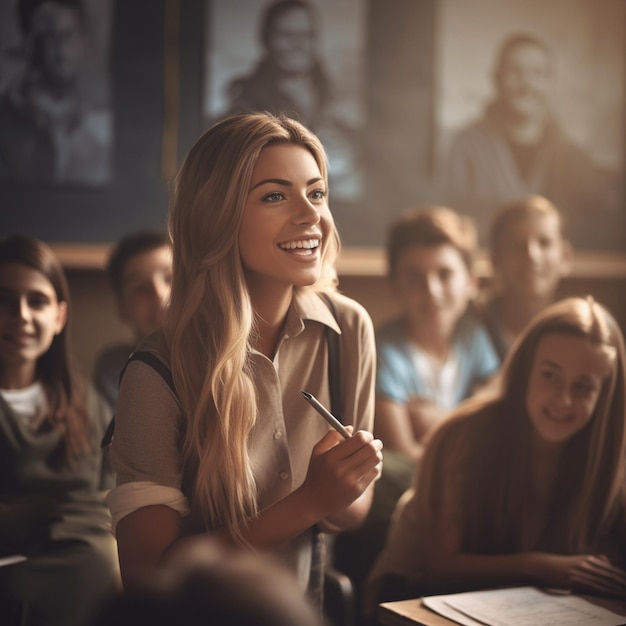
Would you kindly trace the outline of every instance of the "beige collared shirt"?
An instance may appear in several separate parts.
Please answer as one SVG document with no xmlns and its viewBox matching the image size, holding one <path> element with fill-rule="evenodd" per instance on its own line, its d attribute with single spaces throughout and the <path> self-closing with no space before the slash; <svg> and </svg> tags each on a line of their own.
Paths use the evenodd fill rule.
<svg viewBox="0 0 626 626">
<path fill-rule="evenodd" d="M 300 395 L 303 389 L 315 395 L 325 406 L 330 406 L 328 379 L 328 357 L 325 328 L 329 327 L 340 333 L 341 408 L 339 416 L 345 424 L 353 424 L 358 429 L 373 430 L 374 408 L 375 343 L 371 319 L 362 306 L 341 294 L 332 294 L 337 314 L 337 322 L 324 301 L 310 289 L 297 291 L 287 316 L 283 335 L 273 362 L 258 352 L 251 354 L 252 370 L 257 392 L 258 417 L 249 439 L 252 465 L 257 485 L 259 508 L 264 508 L 283 498 L 301 485 L 305 478 L 313 446 L 324 436 L 330 427 Z M 164 504 L 186 515 L 190 505 L 182 489 L 182 464 L 180 445 L 183 417 L 175 395 L 158 373 L 144 362 L 132 361 L 125 372 L 117 404 L 115 436 L 111 445 L 111 460 L 117 475 L 117 486 L 109 495 L 108 501 L 115 524 L 125 515 L 147 505 Z M 277 551 L 297 571 L 299 579 L 306 585 L 310 560 L 308 531 Z"/>
</svg>

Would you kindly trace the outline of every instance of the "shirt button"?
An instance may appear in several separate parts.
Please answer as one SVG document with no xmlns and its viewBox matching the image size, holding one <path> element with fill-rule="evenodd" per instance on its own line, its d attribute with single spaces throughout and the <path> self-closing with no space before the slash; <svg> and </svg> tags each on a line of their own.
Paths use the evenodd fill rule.
<svg viewBox="0 0 626 626">
<path fill-rule="evenodd" d="M 281 438 L 282 436 L 282 431 L 278 430 L 277 430 L 274 435 L 274 439 L 277 440 Z"/>
<path fill-rule="evenodd" d="M 283 480 L 286 480 L 288 477 L 288 473 L 284 471 L 283 470 L 280 474 L 280 478 Z"/>
</svg>

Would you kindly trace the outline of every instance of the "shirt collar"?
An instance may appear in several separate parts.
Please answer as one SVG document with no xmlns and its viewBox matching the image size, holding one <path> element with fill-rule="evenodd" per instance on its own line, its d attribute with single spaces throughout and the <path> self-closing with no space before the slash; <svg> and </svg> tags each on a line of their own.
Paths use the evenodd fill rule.
<svg viewBox="0 0 626 626">
<path fill-rule="evenodd" d="M 341 330 L 333 314 L 326 303 L 319 294 L 309 288 L 302 289 L 295 289 L 292 304 L 288 312 L 285 327 L 285 336 L 290 337 L 294 337 L 301 333 L 304 329 L 306 321 L 310 321 L 317 322 L 329 327 L 340 335 Z"/>
</svg>

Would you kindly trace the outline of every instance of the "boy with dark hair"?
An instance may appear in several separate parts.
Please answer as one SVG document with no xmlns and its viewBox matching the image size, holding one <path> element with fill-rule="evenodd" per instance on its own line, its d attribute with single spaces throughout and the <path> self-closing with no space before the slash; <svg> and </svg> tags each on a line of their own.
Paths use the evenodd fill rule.
<svg viewBox="0 0 626 626">
<path fill-rule="evenodd" d="M 137 342 L 158 328 L 162 322 L 164 309 L 169 297 L 172 278 L 172 256 L 171 243 L 166 232 L 159 230 L 145 230 L 131 233 L 122 238 L 114 248 L 110 256 L 107 268 L 108 275 L 115 294 L 120 318 L 130 326 L 135 342 L 118 344 L 106 348 L 98 357 L 94 371 L 94 385 L 113 408 L 116 402 L 120 372 Z"/>
</svg>

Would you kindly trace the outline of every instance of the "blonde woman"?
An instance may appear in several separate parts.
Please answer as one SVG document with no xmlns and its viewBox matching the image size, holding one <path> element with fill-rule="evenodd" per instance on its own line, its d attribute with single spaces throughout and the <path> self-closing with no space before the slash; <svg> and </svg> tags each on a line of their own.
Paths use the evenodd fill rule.
<svg viewBox="0 0 626 626">
<path fill-rule="evenodd" d="M 340 244 L 329 207 L 326 159 L 321 142 L 299 122 L 265 113 L 232 116 L 211 127 L 193 146 L 178 175 L 171 204 L 170 223 L 174 256 L 173 286 L 163 331 L 145 344 L 171 370 L 174 390 L 152 366 L 131 360 L 121 384 L 111 456 L 118 484 L 109 497 L 118 543 L 123 583 L 132 586 L 158 567 L 167 551 L 190 533 L 278 554 L 304 587 L 308 586 L 311 561 L 311 528 L 316 525 L 329 532 L 357 526 L 368 512 L 374 480 L 380 475 L 382 443 L 372 437 L 375 355 L 372 322 L 362 306 L 336 292 L 334 264 Z M 330 403 L 326 328 L 339 332 L 342 383 L 340 415 L 354 433 L 347 440 L 334 431 L 300 396 L 305 389 L 326 405 Z M 336 318 L 318 292 L 326 292 L 334 305 Z"/>
</svg>

